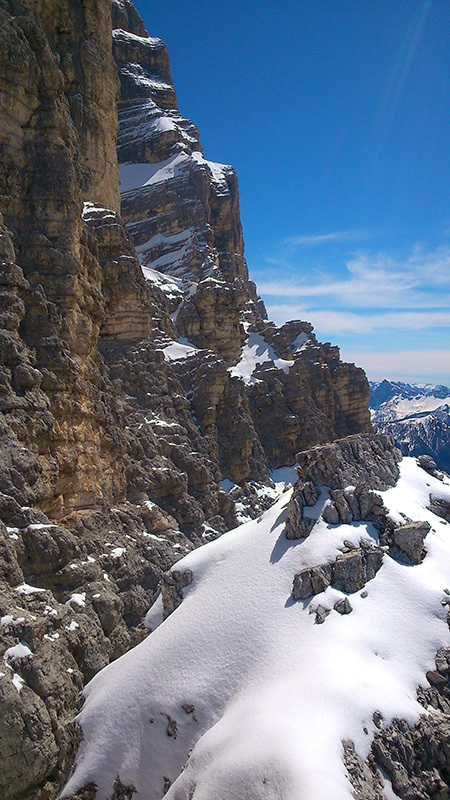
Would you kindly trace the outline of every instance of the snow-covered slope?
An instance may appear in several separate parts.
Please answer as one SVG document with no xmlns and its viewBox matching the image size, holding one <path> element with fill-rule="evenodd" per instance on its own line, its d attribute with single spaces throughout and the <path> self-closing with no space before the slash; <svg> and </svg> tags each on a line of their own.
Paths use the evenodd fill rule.
<svg viewBox="0 0 450 800">
<path fill-rule="evenodd" d="M 377 549 L 378 533 L 370 522 L 329 525 L 320 513 L 330 505 L 329 490 L 322 486 L 318 502 L 303 513 L 317 520 L 308 538 L 291 541 L 285 537 L 285 520 L 291 492 L 284 492 L 269 512 L 187 555 L 173 568 L 172 577 L 185 585 L 182 603 L 143 643 L 98 674 L 85 690 L 86 700 L 80 719 L 84 735 L 74 774 L 64 792 L 64 798 L 91 781 L 98 786 L 98 800 L 112 796 L 113 786 L 137 790 L 134 798 L 178 800 L 260 800 L 330 800 L 352 800 L 353 792 L 343 761 L 343 740 L 354 742 L 357 754 L 365 760 L 377 730 L 386 728 L 396 716 L 412 726 L 427 711 L 416 701 L 416 688 L 428 686 L 426 671 L 435 669 L 435 651 L 450 644 L 446 604 L 450 575 L 450 525 L 429 511 L 430 497 L 450 503 L 450 478 L 430 476 L 410 458 L 402 460 L 399 484 L 381 493 L 392 526 L 404 524 L 405 519 L 430 523 L 423 562 L 414 565 L 406 558 L 394 558 L 385 549 L 380 569 L 362 590 L 345 592 L 333 585 L 305 600 L 292 599 L 293 576 L 317 565 L 331 564 L 354 548 Z M 376 777 L 383 789 L 369 797 L 394 797 L 388 780 L 380 774 Z M 160 611 L 156 607 L 149 616 L 156 621 Z"/>
<path fill-rule="evenodd" d="M 440 385 L 414 385 L 384 380 L 380 383 L 370 383 L 371 392 L 370 405 L 372 422 L 375 430 L 391 433 L 397 445 L 404 455 L 415 455 L 426 454 L 432 456 L 440 469 L 450 471 L 450 388 Z"/>
</svg>

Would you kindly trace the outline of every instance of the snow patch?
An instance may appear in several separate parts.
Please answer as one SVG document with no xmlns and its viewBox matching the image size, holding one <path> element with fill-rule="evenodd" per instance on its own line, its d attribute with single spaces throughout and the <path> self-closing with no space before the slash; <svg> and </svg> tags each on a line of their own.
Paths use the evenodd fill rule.
<svg viewBox="0 0 450 800">
<path fill-rule="evenodd" d="M 12 682 L 19 694 L 25 684 L 25 680 L 18 674 L 14 673 L 12 680 Z"/>
<path fill-rule="evenodd" d="M 163 348 L 164 357 L 166 361 L 177 361 L 191 356 L 198 352 L 198 348 L 193 345 L 186 339 L 180 338 L 179 340 Z"/>
<path fill-rule="evenodd" d="M 32 586 L 26 583 L 24 583 L 19 586 L 15 587 L 15 591 L 22 595 L 29 595 L 35 593 L 45 592 L 47 590 L 42 588 Z"/>
<path fill-rule="evenodd" d="M 115 558 L 119 558 L 126 552 L 126 548 L 122 547 L 117 547 L 110 551 L 110 555 L 114 557 Z"/>
<path fill-rule="evenodd" d="M 7 649 L 2 657 L 6 664 L 10 661 L 17 659 L 26 658 L 32 656 L 32 651 L 28 645 L 24 642 L 20 643 Z"/>
<path fill-rule="evenodd" d="M 120 165 L 121 192 L 123 193 L 159 183 L 175 178 L 182 167 L 186 165 L 190 158 L 189 156 L 183 153 L 179 153 L 162 162 Z"/>
<path fill-rule="evenodd" d="M 282 359 L 277 357 L 271 345 L 267 344 L 261 335 L 257 333 L 250 333 L 247 342 L 243 347 L 240 361 L 228 370 L 231 376 L 241 378 L 246 385 L 250 385 L 255 383 L 256 379 L 253 374 L 256 368 L 266 362 L 271 362 L 276 368 L 281 370 L 287 374 L 290 367 L 294 365 L 295 361 Z"/>
<path fill-rule="evenodd" d="M 86 591 L 81 593 L 73 593 L 70 598 L 66 601 L 65 605 L 76 605 L 83 608 L 86 604 Z"/>
<path fill-rule="evenodd" d="M 286 485 L 294 485 L 298 479 L 298 475 L 296 469 L 297 463 L 292 466 L 281 467 L 274 469 L 270 471 L 270 476 L 272 480 L 275 484 L 282 483 Z"/>
</svg>

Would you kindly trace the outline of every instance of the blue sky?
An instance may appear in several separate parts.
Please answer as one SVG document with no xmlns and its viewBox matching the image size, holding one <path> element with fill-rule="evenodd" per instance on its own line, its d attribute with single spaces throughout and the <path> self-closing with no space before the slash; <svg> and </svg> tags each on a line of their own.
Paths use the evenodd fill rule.
<svg viewBox="0 0 450 800">
<path fill-rule="evenodd" d="M 242 218 L 248 266 L 273 320 L 278 323 L 295 317 L 312 321 L 319 339 L 340 345 L 343 358 L 363 366 L 370 377 L 450 383 L 450 3 L 446 0 L 264 0 L 221 0 L 136 0 L 150 33 L 167 41 L 180 110 L 198 125 L 206 158 L 234 165 L 239 176 Z"/>
</svg>

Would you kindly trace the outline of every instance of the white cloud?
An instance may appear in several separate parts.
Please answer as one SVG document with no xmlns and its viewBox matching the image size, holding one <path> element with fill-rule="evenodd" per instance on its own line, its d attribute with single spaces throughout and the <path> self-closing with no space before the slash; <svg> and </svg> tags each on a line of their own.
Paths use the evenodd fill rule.
<svg viewBox="0 0 450 800">
<path fill-rule="evenodd" d="M 287 245 L 297 247 L 313 247 L 331 243 L 352 242 L 360 241 L 369 238 L 371 234 L 366 230 L 354 229 L 356 230 L 338 231 L 320 234 L 300 235 L 296 235 L 286 238 L 282 241 L 282 245 Z"/>
<path fill-rule="evenodd" d="M 442 382 L 447 385 L 450 383 L 450 350 L 439 350 L 433 349 L 390 352 L 359 352 L 350 348 L 342 348 L 341 357 L 346 361 L 353 362 L 364 368 L 370 379 L 379 380 L 384 378 L 396 380 L 403 380 L 407 382 L 415 381 L 419 382 L 423 381 Z"/>
<path fill-rule="evenodd" d="M 372 254 L 361 251 L 351 256 L 345 264 L 345 277 L 337 279 L 334 274 L 314 271 L 303 265 L 295 269 L 291 260 L 291 269 L 277 274 L 276 279 L 262 279 L 257 283 L 262 296 L 286 297 L 289 306 L 294 298 L 299 298 L 305 310 L 317 308 L 358 309 L 444 309 L 450 307 L 450 247 L 444 246 L 431 252 L 417 245 L 403 261 L 384 252 Z M 295 279 L 291 278 L 294 271 Z"/>
<path fill-rule="evenodd" d="M 281 324 L 288 319 L 301 319 L 311 321 L 314 327 L 329 335 L 344 334 L 372 334 L 397 330 L 408 331 L 428 330 L 434 328 L 450 328 L 450 311 L 409 311 L 389 312 L 373 314 L 360 314 L 344 310 L 317 310 L 308 308 L 303 305 L 292 303 L 287 304 L 266 303 L 269 315 L 277 324 Z"/>
<path fill-rule="evenodd" d="M 340 343 L 342 357 L 363 367 L 373 379 L 389 378 L 415 382 L 426 381 L 450 383 L 450 350 L 437 349 L 449 341 L 450 315 L 450 246 L 444 245 L 433 249 L 417 244 L 403 257 L 385 251 L 373 252 L 363 249 L 350 254 L 344 243 L 338 254 L 326 247 L 327 242 L 351 241 L 345 237 L 351 232 L 341 231 L 319 237 L 293 237 L 276 254 L 277 261 L 257 279 L 259 290 L 265 301 L 269 316 L 279 325 L 289 319 L 302 319 L 312 323 L 319 339 Z M 293 250 L 291 245 L 299 238 L 299 244 L 323 244 L 324 248 L 312 254 Z"/>
</svg>

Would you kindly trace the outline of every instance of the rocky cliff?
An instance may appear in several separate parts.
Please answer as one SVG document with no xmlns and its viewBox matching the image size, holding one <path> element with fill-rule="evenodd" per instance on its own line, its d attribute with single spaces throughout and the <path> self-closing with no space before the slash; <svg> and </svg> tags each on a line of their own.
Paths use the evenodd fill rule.
<svg viewBox="0 0 450 800">
<path fill-rule="evenodd" d="M 308 322 L 294 322 L 275 329 L 249 277 L 244 257 L 237 180 L 232 168 L 205 160 L 195 126 L 178 112 L 165 44 L 149 36 L 129 0 L 0 0 L 1 163 L 0 386 L 0 540 L 0 638 L 5 667 L 0 676 L 2 764 L 0 787 L 4 798 L 52 798 L 68 767 L 79 735 L 72 723 L 82 685 L 100 669 L 146 636 L 142 620 L 156 593 L 162 576 L 181 554 L 235 526 L 238 518 L 257 516 L 273 499 L 270 469 L 293 464 L 298 450 L 370 429 L 367 384 L 363 371 L 340 361 L 338 348 L 318 343 Z"/>
</svg>

